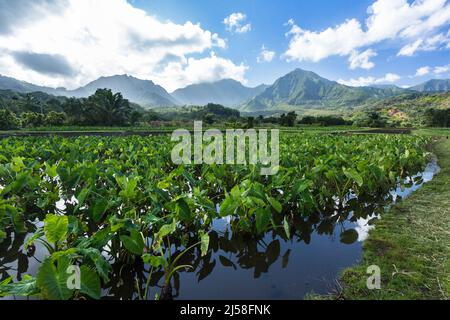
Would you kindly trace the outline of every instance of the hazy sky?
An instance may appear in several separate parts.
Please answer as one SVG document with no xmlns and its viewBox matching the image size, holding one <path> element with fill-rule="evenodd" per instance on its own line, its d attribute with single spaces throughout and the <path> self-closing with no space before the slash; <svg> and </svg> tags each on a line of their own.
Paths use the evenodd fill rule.
<svg viewBox="0 0 450 320">
<path fill-rule="evenodd" d="M 313 71 L 324 77 L 351 85 L 394 84 L 401 86 L 411 85 L 433 78 L 450 78 L 450 2 L 445 0 L 341 0 L 337 1 L 325 0 L 306 1 L 296 0 L 133 0 L 0 0 L 0 73 L 40 85 L 77 87 L 102 76 L 126 73 L 144 79 L 150 79 L 171 91 L 189 84 L 231 78 L 252 86 L 262 83 L 270 84 L 277 78 L 298 67 Z"/>
</svg>

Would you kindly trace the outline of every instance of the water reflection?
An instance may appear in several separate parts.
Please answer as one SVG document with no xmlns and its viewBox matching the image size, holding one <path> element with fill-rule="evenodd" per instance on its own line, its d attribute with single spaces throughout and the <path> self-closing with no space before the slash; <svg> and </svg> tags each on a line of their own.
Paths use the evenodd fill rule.
<svg viewBox="0 0 450 320">
<path fill-rule="evenodd" d="M 361 199 L 349 196 L 344 204 L 336 204 L 335 208 L 305 216 L 291 213 L 289 221 L 291 227 L 289 239 L 283 227 L 275 228 L 263 235 L 257 236 L 244 233 L 233 233 L 230 227 L 232 222 L 230 217 L 216 220 L 210 233 L 210 252 L 202 258 L 199 248 L 190 251 L 180 259 L 179 264 L 186 264 L 194 266 L 192 270 L 175 274 L 170 290 L 164 294 L 175 299 L 300 299 L 310 292 L 324 294 L 332 290 L 334 281 L 341 270 L 358 262 L 362 253 L 361 243 L 366 237 L 374 222 L 389 204 L 407 196 L 433 177 L 440 169 L 433 160 L 422 173 L 411 178 L 408 185 L 393 190 L 387 195 L 379 198 Z M 24 250 L 24 244 L 30 235 L 15 235 L 11 233 L 0 246 L 0 280 L 12 276 L 19 281 L 26 274 L 34 275 L 47 252 L 42 247 L 36 246 L 34 253 Z M 137 260 L 128 266 L 113 261 L 110 282 L 104 285 L 103 299 L 137 299 L 139 291 L 144 292 L 150 267 Z M 162 286 L 164 275 L 163 270 L 155 270 L 151 278 L 150 285 L 150 297 L 154 298 L 166 289 Z M 173 256 L 178 255 L 185 248 L 181 243 L 173 242 L 172 247 Z M 281 226 L 281 217 L 274 217 L 277 224 Z M 192 239 L 197 239 L 199 235 L 191 234 Z"/>
</svg>

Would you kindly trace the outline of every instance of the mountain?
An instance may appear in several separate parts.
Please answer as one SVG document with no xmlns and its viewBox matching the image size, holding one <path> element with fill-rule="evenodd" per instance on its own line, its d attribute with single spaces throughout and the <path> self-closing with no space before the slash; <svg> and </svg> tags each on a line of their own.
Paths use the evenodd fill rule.
<svg viewBox="0 0 450 320">
<path fill-rule="evenodd" d="M 52 88 L 40 86 L 21 81 L 8 77 L 0 76 L 0 90 L 10 90 L 21 93 L 42 92 L 57 96 L 76 97 L 78 98 L 87 97 L 95 93 L 96 89 L 110 88 L 113 92 L 121 92 L 124 97 L 132 102 L 147 106 L 157 107 L 174 106 L 178 104 L 164 88 L 155 84 L 151 81 L 147 80 L 142 80 L 126 75 L 117 75 L 109 77 L 102 77 L 82 87 L 75 90 L 68 90 L 64 88 Z"/>
<path fill-rule="evenodd" d="M 187 87 L 174 91 L 172 95 L 176 100 L 185 105 L 205 105 L 209 103 L 214 103 L 229 107 L 235 107 L 240 105 L 264 91 L 268 87 L 264 84 L 254 88 L 250 88 L 243 85 L 239 82 L 231 79 L 225 79 L 216 82 L 196 84 L 187 86 Z"/>
<path fill-rule="evenodd" d="M 71 91 L 67 91 L 65 95 L 80 97 L 86 97 L 94 94 L 97 89 L 102 88 L 110 89 L 114 92 L 121 92 L 126 99 L 144 106 L 160 107 L 169 106 L 173 106 L 177 104 L 171 95 L 162 87 L 153 83 L 151 80 L 142 80 L 126 75 L 115 75 L 117 76 L 102 77 L 78 89 Z"/>
<path fill-rule="evenodd" d="M 401 93 L 402 89 L 367 87 L 349 87 L 321 77 L 313 72 L 297 69 L 278 79 L 274 84 L 242 106 L 240 110 L 251 112 L 259 111 L 278 110 L 320 109 L 329 108 L 346 108 L 358 106 L 372 99 L 384 99 Z"/>
<path fill-rule="evenodd" d="M 11 90 L 15 92 L 23 93 L 38 92 L 38 91 L 47 93 L 51 94 L 55 94 L 57 90 L 52 88 L 47 87 L 39 86 L 33 84 L 18 80 L 13 78 L 0 75 L 0 90 Z"/>
<path fill-rule="evenodd" d="M 421 92 L 445 92 L 450 91 L 450 79 L 433 79 L 426 82 L 410 88 L 410 89 Z"/>
</svg>

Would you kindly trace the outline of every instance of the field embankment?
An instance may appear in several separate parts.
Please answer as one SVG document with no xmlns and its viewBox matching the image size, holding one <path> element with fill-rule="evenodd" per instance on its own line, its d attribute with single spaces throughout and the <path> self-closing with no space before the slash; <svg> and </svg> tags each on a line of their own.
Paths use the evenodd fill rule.
<svg viewBox="0 0 450 320">
<path fill-rule="evenodd" d="M 370 236 L 364 245 L 364 253 L 362 261 L 359 265 L 345 270 L 341 277 L 342 290 L 340 297 L 344 299 L 449 299 L 450 294 L 450 140 L 445 137 L 438 140 L 433 147 L 433 151 L 437 156 L 441 171 L 432 181 L 426 184 L 409 198 L 393 206 L 376 224 L 376 228 L 370 232 Z M 381 270 L 381 290 L 368 290 L 366 284 L 367 275 L 366 271 L 369 265 L 378 265 Z"/>
</svg>

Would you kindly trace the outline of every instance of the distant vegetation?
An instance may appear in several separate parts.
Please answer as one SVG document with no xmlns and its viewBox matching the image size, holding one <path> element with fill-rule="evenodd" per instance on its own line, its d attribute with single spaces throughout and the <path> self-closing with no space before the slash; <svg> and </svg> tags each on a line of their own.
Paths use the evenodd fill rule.
<svg viewBox="0 0 450 320">
<path fill-rule="evenodd" d="M 444 93 L 413 93 L 399 96 L 369 104 L 359 108 L 359 112 L 355 112 L 354 119 L 357 125 L 365 125 L 368 118 L 374 118 L 376 113 L 377 122 L 381 120 L 381 124 L 393 126 L 421 126 L 450 127 L 450 92 Z"/>
</svg>

